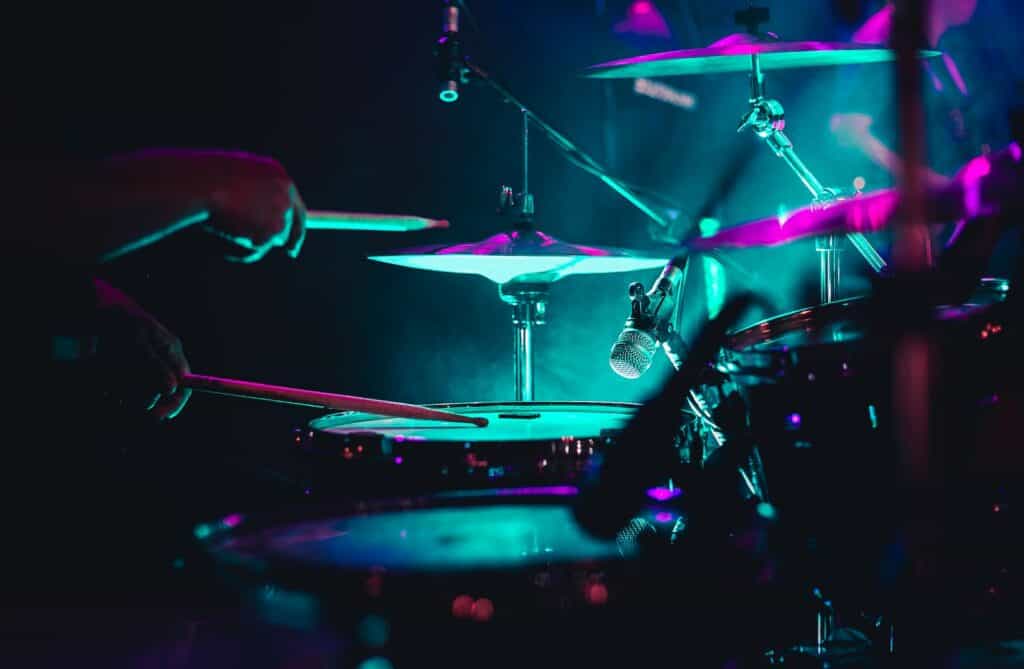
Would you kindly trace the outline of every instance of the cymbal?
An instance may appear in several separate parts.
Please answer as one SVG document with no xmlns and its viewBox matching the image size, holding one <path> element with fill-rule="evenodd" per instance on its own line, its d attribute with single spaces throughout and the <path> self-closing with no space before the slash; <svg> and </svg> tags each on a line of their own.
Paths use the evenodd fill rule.
<svg viewBox="0 0 1024 669">
<path fill-rule="evenodd" d="M 415 216 L 311 210 L 307 212 L 306 223 L 306 230 L 354 231 L 403 232 L 449 228 L 448 220 L 439 220 Z"/>
<path fill-rule="evenodd" d="M 712 236 L 687 240 L 683 245 L 690 250 L 703 251 L 726 248 L 748 248 L 774 246 L 809 237 L 847 233 L 871 233 L 885 228 L 899 215 L 902 202 L 902 193 L 894 189 L 886 189 L 823 206 L 813 205 L 782 216 L 753 221 L 725 229 Z M 967 163 L 945 184 L 928 188 L 925 197 L 925 219 L 927 223 L 939 224 L 1008 212 L 1021 206 L 1021 192 L 1024 187 L 1024 152 L 1019 144 L 1014 143 L 995 153 L 978 156 Z"/>
<path fill-rule="evenodd" d="M 500 233 L 478 242 L 449 245 L 438 245 L 400 250 L 387 255 L 371 256 L 371 260 L 409 268 L 439 272 L 480 275 L 498 284 L 504 284 L 513 281 L 551 283 L 569 275 L 618 273 L 655 268 L 665 265 L 669 258 L 665 255 L 612 247 L 590 247 L 564 242 L 538 230 L 515 230 Z"/>
<path fill-rule="evenodd" d="M 816 206 L 797 210 L 785 216 L 774 217 L 748 222 L 722 230 L 712 236 L 690 239 L 683 245 L 694 251 L 706 251 L 725 248 L 750 248 L 775 246 L 805 238 L 832 234 L 851 233 L 870 233 L 885 228 L 895 213 L 900 201 L 900 193 L 895 190 L 883 190 L 822 207 Z"/>
<path fill-rule="evenodd" d="M 598 64 L 587 68 L 585 75 L 591 78 L 646 78 L 685 75 L 737 72 L 749 72 L 752 66 L 751 55 L 758 54 L 761 70 L 878 63 L 895 61 L 896 51 L 872 45 L 853 43 L 808 41 L 800 42 L 787 42 L 746 34 L 734 34 L 717 41 L 708 47 L 650 54 Z M 931 58 L 941 54 L 936 50 L 923 50 L 919 52 L 919 58 Z"/>
</svg>

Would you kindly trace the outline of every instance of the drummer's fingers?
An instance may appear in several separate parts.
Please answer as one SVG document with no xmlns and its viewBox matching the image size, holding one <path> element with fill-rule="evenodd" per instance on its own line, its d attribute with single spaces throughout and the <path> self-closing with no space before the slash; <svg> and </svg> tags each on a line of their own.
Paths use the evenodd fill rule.
<svg viewBox="0 0 1024 669">
<path fill-rule="evenodd" d="M 161 397 L 160 401 L 155 405 L 152 411 L 155 418 L 159 420 L 171 420 L 177 417 L 185 407 L 191 396 L 191 389 L 179 386 L 174 392 L 166 396 Z"/>
<path fill-rule="evenodd" d="M 183 409 L 191 395 L 191 390 L 185 387 L 185 378 L 190 372 L 190 367 L 183 350 L 183 346 L 180 340 L 169 333 L 161 333 L 165 335 L 156 344 L 153 351 L 165 371 L 165 383 L 160 399 L 152 409 L 154 417 L 160 420 L 169 420 L 177 416 Z"/>
<path fill-rule="evenodd" d="M 292 185 L 291 189 L 292 207 L 289 214 L 292 216 L 290 234 L 285 244 L 285 249 L 290 257 L 295 258 L 299 255 L 306 235 L 306 223 L 307 213 L 305 205 L 296 187 Z"/>
</svg>

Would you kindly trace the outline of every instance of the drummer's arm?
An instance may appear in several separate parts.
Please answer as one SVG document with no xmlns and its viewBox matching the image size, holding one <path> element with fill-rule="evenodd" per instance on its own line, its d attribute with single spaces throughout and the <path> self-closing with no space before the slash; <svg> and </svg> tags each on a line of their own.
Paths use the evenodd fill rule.
<svg viewBox="0 0 1024 669">
<path fill-rule="evenodd" d="M 940 200 L 935 205 L 944 210 L 961 210 L 967 214 L 958 224 L 940 260 L 939 268 L 951 279 L 962 282 L 962 290 L 967 291 L 964 300 L 977 285 L 1000 241 L 1009 227 L 1019 222 L 1024 208 L 1024 170 L 1021 147 L 1013 143 L 1006 149 L 995 154 L 979 156 L 963 167 L 954 178 L 948 188 L 938 191 Z M 949 202 L 940 201 L 949 197 Z"/>
<path fill-rule="evenodd" d="M 282 246 L 296 255 L 304 235 L 304 207 L 292 181 L 277 161 L 244 154 L 213 151 L 153 150 L 94 162 L 0 161 L 0 182 L 8 207 L 2 238 L 9 248 L 78 264 L 101 262 L 129 253 L 199 223 L 207 223 L 208 229 L 239 247 L 233 259 L 251 261 L 263 256 L 272 246 Z"/>
<path fill-rule="evenodd" d="M 883 142 L 871 131 L 872 119 L 870 115 L 859 113 L 837 113 L 830 118 L 830 129 L 840 146 L 858 151 L 898 180 L 902 177 L 904 166 L 903 159 Z M 926 167 L 924 173 L 928 186 L 938 188 L 948 184 L 950 179 Z"/>
</svg>

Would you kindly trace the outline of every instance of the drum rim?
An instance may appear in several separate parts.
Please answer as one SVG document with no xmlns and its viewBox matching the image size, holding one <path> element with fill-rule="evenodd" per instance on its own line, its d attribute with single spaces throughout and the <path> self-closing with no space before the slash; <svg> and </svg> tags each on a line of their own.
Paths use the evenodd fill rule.
<svg viewBox="0 0 1024 669">
<path fill-rule="evenodd" d="M 848 317 L 866 308 L 870 303 L 868 295 L 860 295 L 829 303 L 808 306 L 770 317 L 730 332 L 724 349 L 735 352 L 749 352 L 757 346 L 757 352 L 769 353 L 776 352 L 784 352 L 794 347 L 783 345 L 775 345 L 778 338 L 804 329 L 812 325 L 819 326 L 838 322 L 844 317 Z M 980 293 L 988 293 L 1005 298 L 1010 289 L 1010 280 L 998 277 L 984 277 L 980 279 L 976 295 Z M 795 348 L 831 347 L 845 342 L 828 343 L 798 344 Z M 967 300 L 961 307 L 974 306 L 983 307 L 987 304 Z"/>
<path fill-rule="evenodd" d="M 833 311 L 837 314 L 848 314 L 849 310 L 868 303 L 865 296 L 857 296 L 825 304 L 815 305 L 794 310 L 767 318 L 735 331 L 730 332 L 724 348 L 735 351 L 745 351 L 755 346 L 771 344 L 777 338 L 801 329 L 801 324 L 833 322 Z"/>
</svg>

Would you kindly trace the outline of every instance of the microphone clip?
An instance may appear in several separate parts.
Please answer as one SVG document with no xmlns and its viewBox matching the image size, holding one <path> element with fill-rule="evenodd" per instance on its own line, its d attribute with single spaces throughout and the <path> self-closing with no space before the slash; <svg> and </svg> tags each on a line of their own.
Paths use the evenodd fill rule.
<svg viewBox="0 0 1024 669">
<path fill-rule="evenodd" d="M 649 332 L 660 342 L 665 342 L 675 333 L 676 317 L 681 301 L 681 281 L 684 271 L 673 265 L 669 265 L 648 292 L 640 282 L 631 283 L 628 290 L 631 303 L 630 316 L 627 320 L 626 327 L 631 327 Z"/>
</svg>

